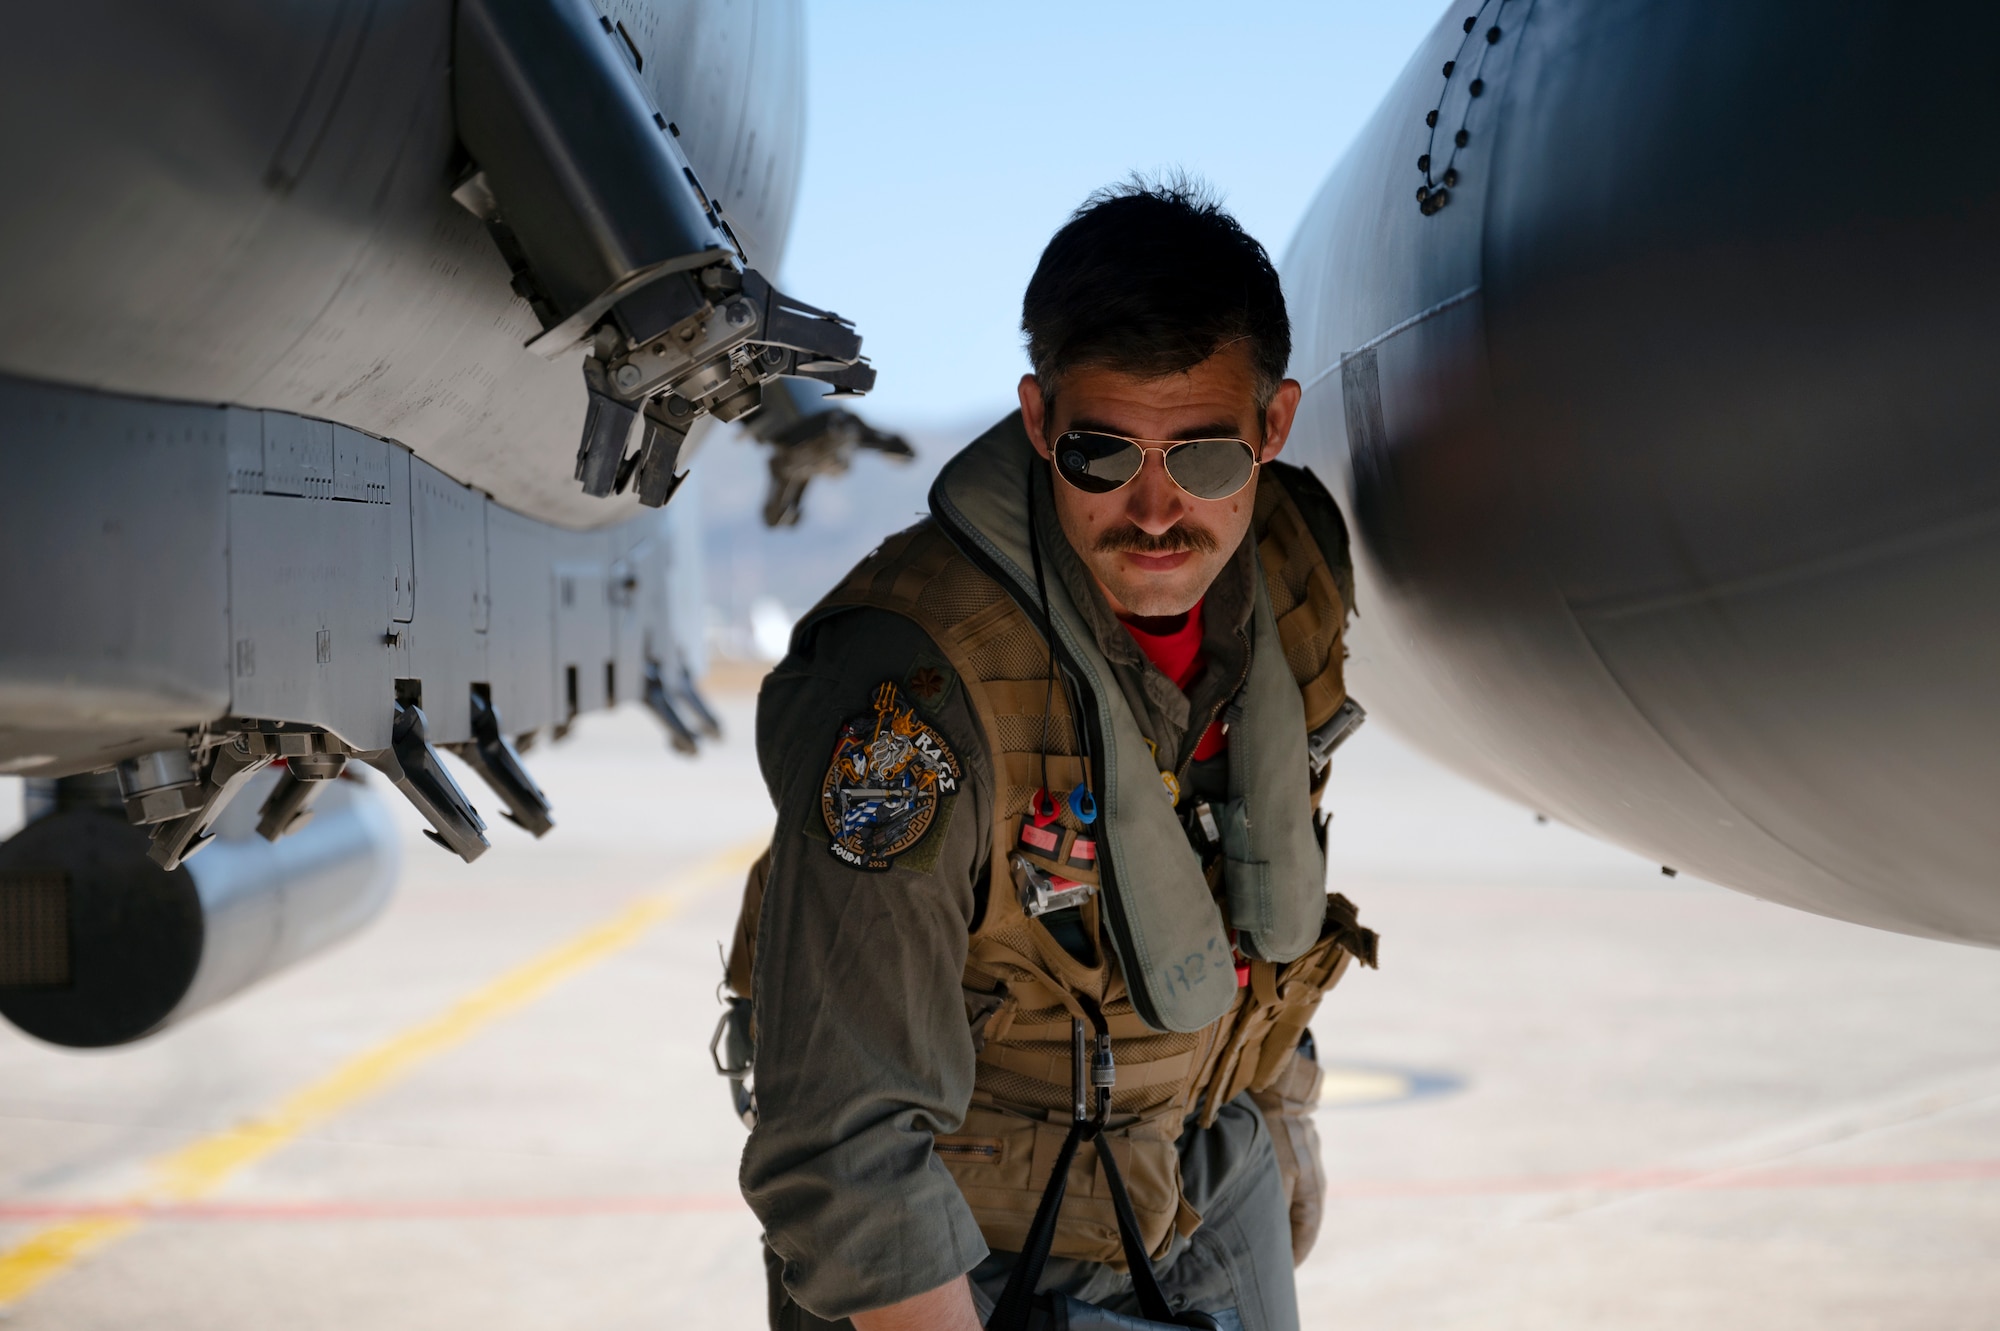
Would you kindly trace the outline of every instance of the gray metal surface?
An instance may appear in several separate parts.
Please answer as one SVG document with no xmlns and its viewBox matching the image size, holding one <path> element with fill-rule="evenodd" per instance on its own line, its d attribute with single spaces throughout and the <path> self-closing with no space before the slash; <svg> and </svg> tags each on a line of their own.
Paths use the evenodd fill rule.
<svg viewBox="0 0 2000 1331">
<path fill-rule="evenodd" d="M 192 1015 L 353 935 L 381 913 L 394 891 L 402 850 L 381 794 L 351 780 L 334 780 L 314 804 L 309 824 L 272 843 L 255 834 L 256 810 L 275 780 L 265 779 L 255 784 L 218 822 L 216 841 L 186 865 L 200 896 L 205 925 L 203 955 L 187 994 L 168 1021 Z"/>
<path fill-rule="evenodd" d="M 69 1043 L 121 1043 L 236 990 L 372 915 L 394 870 L 334 834 L 354 821 L 336 777 L 352 761 L 374 767 L 424 815 L 437 842 L 469 862 L 489 848 L 481 799 L 540 836 L 555 818 L 514 746 L 623 699 L 646 699 L 684 752 L 718 729 L 690 680 L 703 666 L 695 505 L 648 512 L 679 489 L 707 421 L 754 411 L 764 379 L 798 372 L 859 392 L 874 381 L 851 325 L 776 293 L 748 264 L 781 262 L 797 185 L 804 111 L 799 0 L 533 0 L 483 5 L 446 0 L 114 2 L 81 41 L 72 15 L 28 8 L 0 22 L 0 772 L 65 781 L 97 802 L 55 812 L 0 849 L 0 862 L 56 855 L 65 870 L 0 885 L 0 985 L 26 1028 Z M 58 962 L 86 979 L 66 999 L 18 987 Z M 641 453 L 622 466 L 629 427 L 656 389 Z M 455 751 L 489 787 L 467 794 L 439 751 Z M 586 429 L 586 403 L 612 408 L 613 430 Z M 656 385 L 630 361 L 660 361 Z"/>
<path fill-rule="evenodd" d="M 0 169 L 8 200 L 0 210 L 0 372 L 130 394 L 286 410 L 397 441 L 444 472 L 537 519 L 574 527 L 606 526 L 630 516 L 632 497 L 599 500 L 578 493 L 569 473 L 586 401 L 573 360 L 548 363 L 523 348 L 542 328 L 509 286 L 509 271 L 480 223 L 449 197 L 457 151 L 451 115 L 449 0 L 372 0 L 279 4 L 221 0 L 126 3 L 94 11 L 89 42 L 61 8 L 29 7 L 7 15 L 0 55 Z M 646 62 L 639 76 L 682 133 L 677 141 L 753 256 L 775 267 L 789 229 L 803 134 L 801 14 L 796 0 L 704 5 L 697 0 L 628 0 L 600 7 L 623 25 Z"/>
<path fill-rule="evenodd" d="M 1452 6 L 1320 194 L 1282 266 L 1298 326 L 1293 373 L 1309 386 L 1289 459 L 1310 464 L 1341 494 L 1356 540 L 1359 592 L 1350 681 L 1372 712 L 1466 775 L 1533 807 L 1667 864 L 1763 897 L 1884 928 L 2000 946 L 2000 826 L 1987 809 L 2000 782 L 2000 706 L 1991 684 L 2000 653 L 1999 361 L 2000 116 L 1983 62 L 2000 32 L 1990 7 L 1489 0 Z"/>
<path fill-rule="evenodd" d="M 578 713 L 638 695 L 647 657 L 701 666 L 698 599 L 690 596 L 693 506 L 645 513 L 604 531 L 568 531 L 513 513 L 395 446 L 341 427 L 280 413 L 156 403 L 0 378 L 0 467 L 10 479 L 0 493 L 0 770 L 42 777 L 87 770 L 188 742 L 181 730 L 243 718 L 325 730 L 355 751 L 388 747 L 400 680 L 418 687 L 433 744 L 472 741 L 472 687 L 484 685 L 508 735 L 562 726 Z"/>
<path fill-rule="evenodd" d="M 0 467 L 0 570 L 4 570 L 4 610 L 0 622 L 0 770 L 29 773 L 128 739 L 132 745 L 104 757 L 104 762 L 162 746 L 145 739 L 220 716 L 231 703 L 228 651 L 228 438 L 246 429 L 257 440 L 257 414 L 117 399 L 0 381 Z"/>
</svg>

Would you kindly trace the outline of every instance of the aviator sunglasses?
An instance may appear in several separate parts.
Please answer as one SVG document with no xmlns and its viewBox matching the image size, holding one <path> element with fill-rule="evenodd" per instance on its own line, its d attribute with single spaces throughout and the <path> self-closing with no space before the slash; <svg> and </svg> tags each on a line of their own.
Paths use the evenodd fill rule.
<svg viewBox="0 0 2000 1331">
<path fill-rule="evenodd" d="M 1148 453 L 1159 452 L 1168 477 L 1187 494 L 1202 500 L 1220 500 L 1235 494 L 1249 482 L 1259 465 L 1256 450 L 1244 439 L 1218 438 L 1177 441 L 1133 439 L 1095 431 L 1072 431 L 1059 436 L 1052 451 L 1055 469 L 1067 483 L 1089 494 L 1106 494 L 1125 486 L 1139 474 Z"/>
</svg>

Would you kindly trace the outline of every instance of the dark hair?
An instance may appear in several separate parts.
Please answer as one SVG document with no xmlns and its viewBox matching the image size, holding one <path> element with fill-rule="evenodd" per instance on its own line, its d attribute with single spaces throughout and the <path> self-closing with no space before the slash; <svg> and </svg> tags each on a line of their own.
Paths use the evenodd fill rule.
<svg viewBox="0 0 2000 1331">
<path fill-rule="evenodd" d="M 1290 327 L 1278 274 L 1267 253 L 1199 182 L 1176 174 L 1154 182 L 1139 177 L 1092 193 L 1050 241 L 1025 292 L 1022 319 L 1029 357 L 1046 400 L 1053 400 L 1064 371 L 1086 363 L 1152 379 L 1188 370 L 1232 342 L 1247 342 L 1256 379 L 1257 405 L 1265 407 L 1283 377 L 1290 355 Z"/>
</svg>

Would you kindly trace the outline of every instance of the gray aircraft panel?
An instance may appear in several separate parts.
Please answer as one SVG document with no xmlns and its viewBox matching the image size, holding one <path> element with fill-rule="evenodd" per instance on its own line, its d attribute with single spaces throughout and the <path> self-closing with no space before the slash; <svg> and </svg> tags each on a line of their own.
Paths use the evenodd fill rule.
<svg viewBox="0 0 2000 1331">
<path fill-rule="evenodd" d="M 391 623 L 384 630 L 401 647 L 401 632 L 394 626 L 413 622 L 416 610 L 416 576 L 413 505 L 411 500 L 414 460 L 406 449 L 392 448 L 389 455 L 388 477 L 390 502 L 394 510 L 388 537 L 391 569 Z"/>
<path fill-rule="evenodd" d="M 230 495 L 229 510 L 231 588 L 228 631 L 231 649 L 229 715 L 321 726 L 360 750 L 387 746 L 394 677 L 385 639 L 392 604 L 390 531 L 397 514 L 391 505 L 285 495 Z"/>
<path fill-rule="evenodd" d="M 6 484 L 0 484 L 0 568 L 7 570 L 5 613 L 0 615 L 0 770 L 30 771 L 86 746 L 143 745 L 162 734 L 216 717 L 229 705 L 225 437 L 245 417 L 218 410 L 55 391 L 0 378 L 0 448 L 6 459 Z"/>
<path fill-rule="evenodd" d="M 358 751 L 388 746 L 398 679 L 420 681 L 432 743 L 459 744 L 472 739 L 469 694 L 483 685 L 511 734 L 569 720 L 564 668 L 577 668 L 577 711 L 603 708 L 613 697 L 637 698 L 648 652 L 669 661 L 698 630 L 698 601 L 676 601 L 692 513 L 647 512 L 610 530 L 574 533 L 508 510 L 389 442 L 284 413 L 162 403 L 0 378 L 0 457 L 14 483 L 0 489 L 0 566 L 43 574 L 7 579 L 0 623 L 0 769 L 48 776 L 94 768 L 185 740 L 172 731 L 242 719 L 324 729 Z"/>
<path fill-rule="evenodd" d="M 685 471 L 715 419 L 750 419 L 754 437 L 786 456 L 783 512 L 796 518 L 800 485 L 865 446 L 903 456 L 907 446 L 783 382 L 795 374 L 857 394 L 874 383 L 853 326 L 774 289 L 748 256 L 778 270 L 795 200 L 803 130 L 803 17 L 798 0 L 110 0 L 80 42 L 72 15 L 43 6 L 8 12 L 0 31 L 0 476 L 0 771 L 30 777 L 31 826 L 0 849 L 0 913 L 28 931 L 36 958 L 66 956 L 68 986 L 52 998 L 40 973 L 0 972 L 0 1011 L 43 1039 L 90 1046 L 139 1039 L 359 925 L 387 894 L 386 823 L 337 815 L 356 763 L 374 768 L 424 815 L 438 844 L 471 861 L 502 814 L 539 837 L 559 821 L 511 744 L 617 702 L 644 700 L 682 753 L 719 730 L 692 685 L 703 663 L 698 494 Z M 766 389 L 783 410 L 757 426 Z"/>
<path fill-rule="evenodd" d="M 411 676 L 424 682 L 423 700 L 433 742 L 456 743 L 470 739 L 469 695 L 472 683 L 489 679 L 487 655 L 490 596 L 485 498 L 418 459 L 411 460 L 413 541 L 416 561 L 416 615 L 412 625 Z"/>
<path fill-rule="evenodd" d="M 10 16 L 0 51 L 0 123 L 43 130 L 0 135 L 0 170 L 14 202 L 0 213 L 0 373 L 140 395 L 278 409 L 388 438 L 520 512 L 577 529 L 612 525 L 632 516 L 635 497 L 580 494 L 569 470 L 586 404 L 575 356 L 547 362 L 524 347 L 542 331 L 480 221 L 452 201 L 451 6 L 448 0 L 353 0 L 337 5 L 125 0 L 98 12 L 85 61 L 65 11 L 35 6 Z M 627 27 L 647 27 L 653 49 L 641 78 L 682 131 L 679 144 L 757 250 L 777 260 L 789 226 L 803 129 L 801 15 L 793 0 L 754 4 L 625 4 Z"/>
<path fill-rule="evenodd" d="M 781 79 L 779 72 L 803 68 L 803 13 L 798 0 L 748 7 L 747 16 L 687 0 L 655 5 L 642 0 L 593 0 L 600 12 L 625 27 L 644 62 L 643 71 L 657 89 L 705 186 L 722 204 L 754 264 L 775 265 L 790 229 L 796 192 L 774 187 L 798 173 L 803 153 L 805 109 L 803 79 Z"/>
<path fill-rule="evenodd" d="M 489 685 L 492 702 L 510 736 L 537 730 L 560 722 L 553 644 L 556 630 L 550 574 L 557 546 L 574 537 L 490 503 L 487 512 L 487 554 L 492 607 L 487 643 L 487 673 L 481 681 Z"/>
<path fill-rule="evenodd" d="M 616 674 L 616 640 L 612 617 L 607 560 L 578 550 L 559 557 L 551 570 L 554 607 L 555 676 L 559 692 L 559 721 L 566 721 L 578 713 L 601 709 L 608 704 L 607 678 Z"/>
</svg>

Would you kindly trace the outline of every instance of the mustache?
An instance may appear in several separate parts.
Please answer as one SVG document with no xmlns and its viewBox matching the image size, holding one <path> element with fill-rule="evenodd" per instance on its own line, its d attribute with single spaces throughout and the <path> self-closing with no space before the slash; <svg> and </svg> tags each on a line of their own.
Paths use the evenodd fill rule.
<svg viewBox="0 0 2000 1331">
<path fill-rule="evenodd" d="M 1093 550 L 1100 553 L 1126 552 L 1149 555 L 1157 555 L 1187 552 L 1207 554 L 1215 552 L 1221 546 L 1218 538 L 1206 528 L 1183 521 L 1158 534 L 1149 533 L 1129 522 L 1106 529 L 1094 539 Z"/>
</svg>

